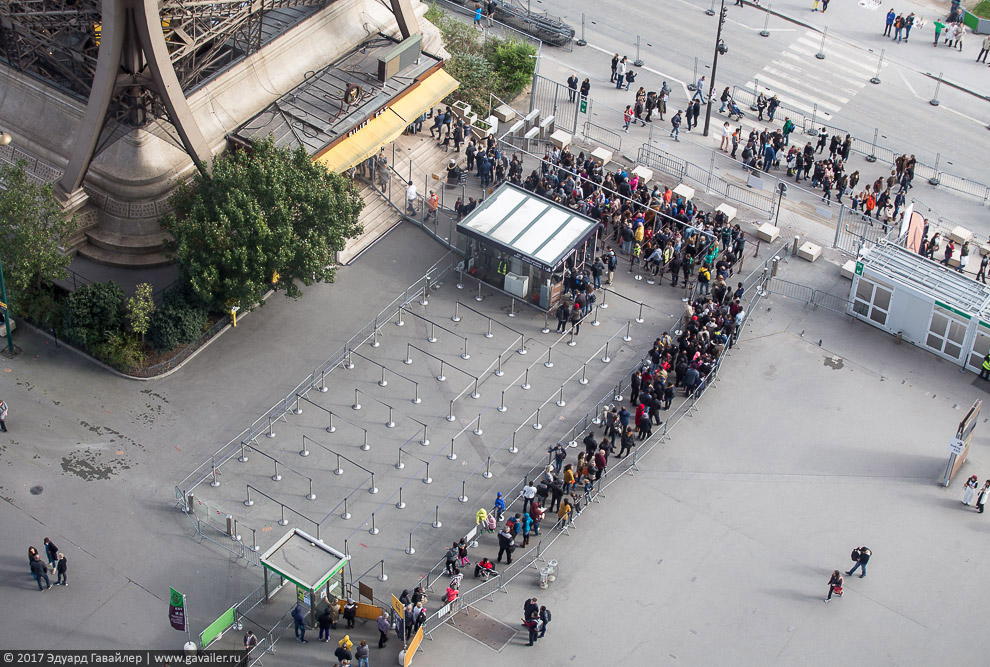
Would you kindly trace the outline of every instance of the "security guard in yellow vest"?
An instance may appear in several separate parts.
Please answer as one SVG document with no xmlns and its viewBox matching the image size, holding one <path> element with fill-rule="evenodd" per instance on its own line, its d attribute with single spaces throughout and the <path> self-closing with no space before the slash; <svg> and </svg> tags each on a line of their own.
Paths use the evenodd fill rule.
<svg viewBox="0 0 990 667">
<path fill-rule="evenodd" d="M 990 352 L 984 358 L 982 364 L 982 370 L 980 373 L 980 378 L 986 380 L 990 380 Z"/>
<path fill-rule="evenodd" d="M 500 254 L 499 258 L 497 271 L 499 275 L 505 275 L 508 270 L 508 263 L 506 260 L 504 255 Z"/>
</svg>

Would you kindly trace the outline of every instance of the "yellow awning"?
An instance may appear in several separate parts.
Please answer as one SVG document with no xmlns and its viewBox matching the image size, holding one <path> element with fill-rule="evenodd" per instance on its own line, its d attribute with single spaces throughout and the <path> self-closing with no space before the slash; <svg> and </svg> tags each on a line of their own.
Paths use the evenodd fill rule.
<svg viewBox="0 0 990 667">
<path fill-rule="evenodd" d="M 313 160 L 327 167 L 330 171 L 339 172 L 347 169 L 376 154 L 381 147 L 395 140 L 421 114 L 455 90 L 460 84 L 441 68 L 421 81 L 413 88 L 407 91 L 402 97 L 391 104 L 387 110 L 376 118 L 370 119 L 365 126 Z"/>
</svg>

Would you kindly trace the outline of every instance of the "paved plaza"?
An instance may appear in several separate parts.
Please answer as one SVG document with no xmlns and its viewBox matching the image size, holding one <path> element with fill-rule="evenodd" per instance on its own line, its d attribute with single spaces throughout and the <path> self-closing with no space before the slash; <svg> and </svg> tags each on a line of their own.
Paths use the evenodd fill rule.
<svg viewBox="0 0 990 667">
<path fill-rule="evenodd" d="M 119 378 L 25 326 L 16 335 L 23 354 L 0 364 L 0 396 L 10 405 L 9 430 L 0 440 L 0 520 L 6 531 L 0 641 L 5 648 L 178 648 L 187 639 L 166 622 L 169 586 L 186 593 L 194 634 L 262 584 L 252 543 L 263 551 L 292 527 L 308 531 L 353 556 L 347 578 L 373 586 L 378 601 L 416 585 L 501 490 L 511 501 L 557 441 L 580 440 L 596 406 L 616 395 L 655 337 L 677 326 L 685 291 L 635 280 L 621 261 L 615 285 L 576 336 L 542 333 L 544 316 L 486 288 L 447 269 L 455 256 L 407 222 L 338 273 L 336 285 L 311 287 L 299 303 L 276 295 L 164 380 L 141 382 Z M 416 661 L 440 667 L 530 661 L 546 664 L 917 665 L 979 660 L 990 648 L 982 629 L 988 520 L 960 503 L 962 480 L 972 474 L 990 478 L 986 418 L 978 424 L 969 458 L 950 489 L 939 486 L 957 423 L 990 386 L 970 373 L 842 315 L 771 294 L 761 299 L 711 387 L 663 441 L 638 458 L 544 555 L 500 591 L 437 628 Z M 831 95 L 834 112 L 867 129 L 880 116 L 907 150 L 939 152 L 914 130 L 923 119 L 976 131 L 971 95 L 951 87 L 938 110 L 923 101 L 924 59 L 911 51 L 884 72 L 885 89 L 842 80 L 857 91 L 841 102 Z M 607 87 L 609 52 L 631 44 L 609 26 L 657 18 L 635 14 L 608 18 L 588 33 L 589 47 L 567 53 L 545 48 L 540 74 L 561 81 L 574 69 L 593 71 L 599 114 L 632 96 Z M 770 38 L 749 49 L 737 34 L 724 73 L 742 85 L 761 75 L 780 77 L 768 57 L 793 58 L 808 50 L 809 30 L 830 25 L 816 15 L 799 24 L 773 19 Z M 853 41 L 867 42 L 876 26 L 859 20 L 865 9 L 834 3 L 828 14 L 844 37 L 824 61 L 800 65 L 815 77 L 857 57 Z M 781 278 L 840 296 L 850 289 L 838 268 L 848 257 L 829 249 L 815 265 L 789 258 L 781 264 Z M 49 537 L 69 559 L 68 587 L 39 593 L 24 561 L 25 550 Z M 983 203 L 920 183 L 911 193 L 982 236 L 990 232 Z M 830 571 L 850 568 L 849 551 L 866 543 L 873 551 L 868 578 L 848 577 L 845 597 L 824 605 Z M 827 246 L 833 229 L 785 201 L 780 244 L 798 234 Z M 690 81 L 691 57 L 661 59 L 645 50 L 642 85 Z M 535 596 L 554 612 L 546 636 L 530 649 L 519 621 L 524 599 Z M 267 664 L 332 661 L 326 646 L 293 643 L 290 628 Z M 657 35 L 705 34 L 715 23 L 701 11 L 709 2 L 679 0 L 685 23 L 657 26 Z M 293 593 L 284 592 L 243 619 L 259 636 L 284 623 Z M 961 173 L 975 174 L 988 142 L 983 132 L 949 145 Z M 749 6 L 731 19 L 754 41 L 761 22 Z M 676 146 L 680 154 L 698 161 L 712 147 L 697 136 Z M 470 552 L 472 562 L 497 555 L 496 537 L 486 534 Z M 539 570 L 549 558 L 558 561 L 559 577 L 545 590 L 538 587 Z M 430 272 L 427 298 L 409 292 L 401 311 L 395 300 Z M 395 664 L 395 638 L 385 652 L 372 648 L 372 664 Z M 650 139 L 649 128 L 634 128 L 622 155 Z M 373 622 L 360 623 L 350 638 L 378 642 Z M 750 274 L 776 250 L 764 245 L 741 274 Z M 177 509 L 176 489 L 193 493 L 191 516 Z M 229 514 L 242 544 L 217 537 Z M 741 209 L 739 221 L 750 231 L 767 217 Z M 564 10 L 546 7 L 579 25 L 582 3 Z M 948 68 L 952 55 L 937 49 L 929 65 Z M 910 110 L 895 119 L 882 113 L 892 100 Z M 980 84 L 968 70 L 956 77 L 961 86 Z M 269 428 L 263 415 L 288 398 Z M 220 646 L 239 646 L 241 632 L 231 631 Z M 443 585 L 435 585 L 428 610 L 437 610 Z M 799 3 L 781 2 L 775 9 L 795 15 Z M 707 208 L 721 202 L 699 192 Z"/>
</svg>

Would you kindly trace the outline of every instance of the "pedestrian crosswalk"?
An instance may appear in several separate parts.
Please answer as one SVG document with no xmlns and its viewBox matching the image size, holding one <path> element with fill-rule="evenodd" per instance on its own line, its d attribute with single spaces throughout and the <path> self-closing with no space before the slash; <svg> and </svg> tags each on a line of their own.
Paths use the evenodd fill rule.
<svg viewBox="0 0 990 667">
<path fill-rule="evenodd" d="M 837 41 L 828 41 L 825 46 L 823 60 L 816 57 L 822 50 L 822 34 L 809 29 L 744 85 L 747 91 L 763 92 L 768 98 L 776 94 L 784 107 L 797 110 L 809 116 L 817 115 L 817 119 L 828 122 L 876 75 L 877 61 L 867 57 L 868 51 Z"/>
</svg>

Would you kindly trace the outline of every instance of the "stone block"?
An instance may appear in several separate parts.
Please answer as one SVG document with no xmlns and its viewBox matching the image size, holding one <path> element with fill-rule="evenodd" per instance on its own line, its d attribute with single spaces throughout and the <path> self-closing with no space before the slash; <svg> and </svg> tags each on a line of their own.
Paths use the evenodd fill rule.
<svg viewBox="0 0 990 667">
<path fill-rule="evenodd" d="M 779 228 L 767 222 L 761 225 L 757 230 L 757 236 L 761 241 L 773 243 L 779 236 L 780 232 Z"/>
<path fill-rule="evenodd" d="M 973 236 L 972 232 L 960 226 L 956 226 L 949 234 L 949 236 L 957 245 L 971 241 Z"/>
<path fill-rule="evenodd" d="M 798 248 L 798 257 L 806 260 L 810 262 L 815 262 L 821 255 L 823 249 L 819 246 L 810 242 L 806 242 Z"/>
<path fill-rule="evenodd" d="M 551 142 L 558 148 L 562 149 L 570 145 L 572 138 L 571 134 L 563 130 L 557 130 L 550 137 Z"/>
<path fill-rule="evenodd" d="M 507 105 L 501 105 L 494 110 L 494 115 L 501 122 L 508 122 L 514 119 L 517 115 L 514 109 Z"/>
<path fill-rule="evenodd" d="M 603 147 L 599 147 L 591 152 L 591 156 L 594 160 L 598 160 L 604 165 L 608 164 L 612 160 L 613 152 Z"/>
<path fill-rule="evenodd" d="M 847 279 L 852 280 L 855 274 L 856 260 L 848 260 L 841 268 L 841 276 Z"/>
<path fill-rule="evenodd" d="M 653 179 L 653 170 L 649 168 L 642 165 L 637 165 L 632 171 L 633 174 L 640 177 L 641 181 L 648 182 Z"/>
</svg>

